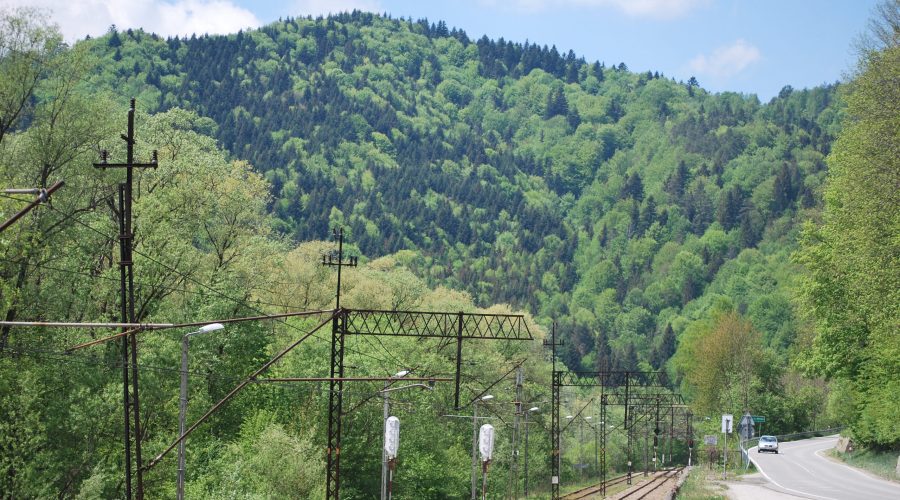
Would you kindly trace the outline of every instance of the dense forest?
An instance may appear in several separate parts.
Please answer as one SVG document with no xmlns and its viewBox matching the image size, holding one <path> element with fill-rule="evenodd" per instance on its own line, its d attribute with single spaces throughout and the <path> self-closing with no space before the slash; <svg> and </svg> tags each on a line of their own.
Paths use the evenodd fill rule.
<svg viewBox="0 0 900 500">
<path fill-rule="evenodd" d="M 819 208 L 827 155 L 843 113 L 832 86 L 794 92 L 788 86 L 768 105 L 740 94 L 710 95 L 696 84 L 675 82 L 657 73 L 631 73 L 624 64 L 590 63 L 555 48 L 483 38 L 476 41 L 443 25 L 392 19 L 358 12 L 321 19 L 291 19 L 238 35 L 163 39 L 138 31 L 116 32 L 87 43 L 105 69 L 91 80 L 92 86 L 126 89 L 154 112 L 181 107 L 213 120 L 210 131 L 233 156 L 249 161 L 272 185 L 271 209 L 284 233 L 298 241 L 321 238 L 333 225 L 346 225 L 350 239 L 370 258 L 408 249 L 417 252 L 411 269 L 430 282 L 468 291 L 480 305 L 506 302 L 572 327 L 565 362 L 572 368 L 599 364 L 596 346 L 607 343 L 619 356 L 634 348 L 636 360 L 623 367 L 660 366 L 673 354 L 673 345 L 659 345 L 667 325 L 678 335 L 723 296 L 749 317 L 771 346 L 782 349 L 792 344 L 798 327 L 785 292 L 792 273 L 788 258 L 804 215 Z"/>
<path fill-rule="evenodd" d="M 159 149 L 159 168 L 136 174 L 134 251 L 139 321 L 183 322 L 333 307 L 335 275 L 319 263 L 332 227 L 341 227 L 361 266 L 347 273 L 343 301 L 351 307 L 526 313 L 538 341 L 555 321 L 563 341 L 559 359 L 571 370 L 664 370 L 698 415 L 768 411 L 771 433 L 847 424 L 863 444 L 896 447 L 900 437 L 888 416 L 897 406 L 897 269 L 897 154 L 871 145 L 896 143 L 898 90 L 882 83 L 897 75 L 896 40 L 870 50 L 855 83 L 798 90 L 786 87 L 767 104 L 752 95 L 707 92 L 695 78 L 682 83 L 655 72 L 631 72 L 625 63 L 607 64 L 539 44 L 470 37 L 445 25 L 356 12 L 320 18 L 291 18 L 235 35 L 164 38 L 138 30 L 117 31 L 67 47 L 55 29 L 28 10 L 5 13 L 0 31 L 0 178 L 3 186 L 32 187 L 67 181 L 51 201 L 0 235 L 0 311 L 6 320 L 116 321 L 118 317 L 117 172 L 92 168 L 101 148 L 124 157 L 120 134 L 128 98 L 137 97 L 138 157 Z M 1 328 L 0 335 L 0 490 L 14 497 L 115 497 L 121 495 L 121 385 L 114 346 L 63 356 L 64 348 L 104 334 L 100 331 Z M 321 497 L 327 386 L 254 387 L 234 401 L 189 446 L 188 497 Z M 467 494 L 470 435 L 465 421 L 442 420 L 453 390 L 440 384 L 433 392 L 398 394 L 410 453 L 398 471 L 398 498 L 449 498 Z M 256 367 L 317 323 L 313 319 L 242 323 L 192 343 L 191 415 L 196 418 Z M 150 332 L 141 338 L 147 455 L 167 446 L 178 418 L 177 367 L 180 336 Z M 354 469 L 341 490 L 347 498 L 368 498 L 377 489 L 381 407 L 370 401 L 377 384 L 348 390 L 344 466 Z M 350 341 L 346 361 L 359 374 L 389 375 L 407 367 L 427 376 L 450 376 L 454 350 L 436 341 Z M 550 365 L 539 341 L 526 345 L 468 345 L 463 395 L 474 396 L 526 357 L 526 400 L 547 399 Z M 326 376 L 327 335 L 321 334 L 275 369 L 275 376 Z M 175 465 L 147 475 L 152 496 L 172 497 Z M 534 430 L 534 477 L 547 477 L 548 438 L 542 427 Z M 856 163 L 878 165 L 860 186 L 855 182 Z M 504 419 L 512 393 L 487 410 Z M 21 208 L 21 200 L 0 198 L 3 215 Z M 573 464 L 580 445 L 568 443 L 566 460 Z M 508 474 L 510 463 L 500 459 L 496 475 Z M 574 407 L 590 398 L 579 392 L 568 403 Z M 857 307 L 843 307 L 848 297 L 864 297 Z"/>
</svg>

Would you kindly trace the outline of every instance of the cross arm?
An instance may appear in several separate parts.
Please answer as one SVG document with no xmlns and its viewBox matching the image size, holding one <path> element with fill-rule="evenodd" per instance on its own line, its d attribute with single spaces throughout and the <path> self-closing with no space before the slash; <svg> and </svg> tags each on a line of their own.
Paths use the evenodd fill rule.
<svg viewBox="0 0 900 500">
<path fill-rule="evenodd" d="M 522 315 L 500 314 L 462 313 L 407 311 L 367 310 L 350 309 L 346 311 L 346 334 L 353 335 L 408 336 L 426 338 L 516 340 L 534 340 Z"/>
</svg>

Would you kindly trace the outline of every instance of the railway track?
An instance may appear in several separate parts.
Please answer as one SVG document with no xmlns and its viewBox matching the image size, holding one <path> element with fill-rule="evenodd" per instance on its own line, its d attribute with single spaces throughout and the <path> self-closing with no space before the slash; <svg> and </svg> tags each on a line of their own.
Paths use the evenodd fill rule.
<svg viewBox="0 0 900 500">
<path fill-rule="evenodd" d="M 662 471 L 646 482 L 641 484 L 619 497 L 619 500 L 626 499 L 633 499 L 637 500 L 645 498 L 653 492 L 665 484 L 670 480 L 677 477 L 685 467 L 680 467 Z"/>
<path fill-rule="evenodd" d="M 602 488 L 602 484 L 598 484 L 589 486 L 569 493 L 560 497 L 565 500 L 578 500 L 583 499 L 600 492 Z M 607 488 L 614 485 L 624 483 L 627 479 L 627 474 L 619 476 L 607 480 L 606 483 Z"/>
<path fill-rule="evenodd" d="M 631 491 L 620 497 L 622 499 L 642 499 L 680 473 L 685 467 L 666 469 L 662 470 L 647 482 L 638 486 Z M 597 484 L 574 491 L 562 496 L 561 499 L 566 500 L 581 500 L 600 493 L 602 489 L 602 484 Z M 622 475 L 607 480 L 606 485 L 607 489 L 618 484 L 623 483 L 627 481 L 627 475 Z M 632 478 L 638 477 L 638 474 L 633 474 Z"/>
</svg>

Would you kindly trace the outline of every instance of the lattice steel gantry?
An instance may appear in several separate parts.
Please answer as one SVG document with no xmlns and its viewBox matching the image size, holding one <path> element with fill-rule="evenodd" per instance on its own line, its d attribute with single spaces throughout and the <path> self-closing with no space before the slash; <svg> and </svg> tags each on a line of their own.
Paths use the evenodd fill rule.
<svg viewBox="0 0 900 500">
<path fill-rule="evenodd" d="M 346 336 L 355 335 L 396 336 L 455 339 L 457 343 L 455 405 L 459 406 L 462 340 L 533 340 L 523 315 L 405 311 L 342 309 L 335 321 L 332 334 L 331 369 L 332 377 L 344 377 L 344 344 Z M 342 401 L 342 381 L 331 381 L 332 390 L 330 395 L 327 458 L 327 483 L 326 498 L 339 499 L 340 485 L 341 411 Z"/>
<path fill-rule="evenodd" d="M 660 372 L 614 371 L 573 372 L 556 370 L 554 365 L 552 382 L 553 408 L 551 436 L 552 442 L 552 457 L 551 498 L 559 498 L 561 458 L 559 454 L 561 433 L 559 428 L 560 390 L 564 386 L 587 387 L 600 387 L 602 391 L 600 399 L 601 420 L 606 426 L 608 422 L 607 406 L 624 406 L 625 411 L 623 427 L 628 439 L 626 457 L 628 464 L 628 478 L 629 485 L 632 466 L 633 430 L 637 424 L 648 423 L 658 407 L 664 407 L 674 413 L 675 409 L 682 409 L 686 412 L 688 425 L 690 425 L 689 414 L 681 396 L 667 389 L 665 374 Z M 607 432 L 604 428 L 601 433 L 601 457 L 600 468 L 602 492 L 605 496 L 606 472 L 606 456 Z M 551 343 L 556 345 L 555 338 Z"/>
</svg>

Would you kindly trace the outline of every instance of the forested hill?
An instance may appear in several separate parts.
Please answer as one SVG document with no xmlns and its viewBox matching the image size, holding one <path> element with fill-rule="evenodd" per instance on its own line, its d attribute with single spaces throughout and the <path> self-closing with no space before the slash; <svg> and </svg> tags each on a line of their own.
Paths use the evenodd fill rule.
<svg viewBox="0 0 900 500">
<path fill-rule="evenodd" d="M 689 324 L 725 302 L 746 316 L 773 347 L 791 346 L 797 327 L 787 291 L 791 274 L 789 259 L 804 212 L 817 210 L 827 153 L 841 121 L 834 85 L 795 92 L 787 87 L 769 103 L 736 93 L 709 94 L 693 79 L 680 83 L 656 72 L 630 72 L 624 63 L 606 65 L 535 43 L 471 38 L 446 26 L 356 12 L 319 19 L 295 18 L 234 35 L 165 39 L 139 31 L 115 32 L 84 42 L 103 62 L 90 85 L 132 96 L 152 112 L 183 106 L 215 121 L 209 130 L 234 157 L 250 161 L 272 183 L 272 209 L 285 233 L 299 241 L 323 238 L 331 225 L 343 224 L 366 257 L 375 257 L 405 250 L 409 266 L 432 282 L 470 291 L 478 304 L 510 302 L 567 325 L 566 361 L 570 367 L 636 367 L 659 366 L 675 353 L 675 339 Z"/>
</svg>

